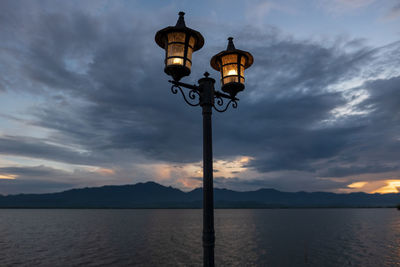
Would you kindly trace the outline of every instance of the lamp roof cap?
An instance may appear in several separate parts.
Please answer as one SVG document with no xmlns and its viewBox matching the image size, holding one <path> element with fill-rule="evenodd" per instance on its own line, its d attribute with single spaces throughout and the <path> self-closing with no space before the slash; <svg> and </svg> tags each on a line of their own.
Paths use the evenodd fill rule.
<svg viewBox="0 0 400 267">
<path fill-rule="evenodd" d="M 213 56 L 210 62 L 211 67 L 216 70 L 220 72 L 220 58 L 221 58 L 226 55 L 233 54 L 237 54 L 245 57 L 246 58 L 244 66 L 245 68 L 246 69 L 252 65 L 254 60 L 252 55 L 249 52 L 241 50 L 235 48 L 233 41 L 233 37 L 228 37 L 228 42 L 227 49 Z"/>
<path fill-rule="evenodd" d="M 175 26 L 170 26 L 160 30 L 156 33 L 155 37 L 155 41 L 161 48 L 165 49 L 167 37 L 168 34 L 174 32 L 182 32 L 191 36 L 195 38 L 195 43 L 192 51 L 196 51 L 202 48 L 204 44 L 204 39 L 200 32 L 197 31 L 190 28 L 186 27 L 185 23 L 184 18 L 185 13 L 181 11 L 180 13 L 179 11 L 179 17 Z"/>
</svg>

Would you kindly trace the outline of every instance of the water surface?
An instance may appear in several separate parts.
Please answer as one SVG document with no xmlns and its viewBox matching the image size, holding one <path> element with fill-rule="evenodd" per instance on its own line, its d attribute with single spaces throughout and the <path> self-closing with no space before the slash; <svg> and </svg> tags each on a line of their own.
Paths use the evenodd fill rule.
<svg viewBox="0 0 400 267">
<path fill-rule="evenodd" d="M 0 213 L 0 266 L 202 266 L 201 232 L 202 228 L 202 210 L 57 210 L 53 209 L 43 210 L 2 209 Z M 216 245 L 215 254 L 216 266 L 400 266 L 400 212 L 394 209 L 253 209 L 232 210 L 216 210 L 215 215 Z"/>
</svg>

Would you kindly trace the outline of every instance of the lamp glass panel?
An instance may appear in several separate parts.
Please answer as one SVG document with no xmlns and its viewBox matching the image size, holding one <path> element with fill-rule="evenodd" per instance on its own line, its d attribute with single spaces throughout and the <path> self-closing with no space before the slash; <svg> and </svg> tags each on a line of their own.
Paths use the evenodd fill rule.
<svg viewBox="0 0 400 267">
<path fill-rule="evenodd" d="M 187 52 L 187 60 L 188 58 L 191 62 L 192 59 L 192 56 L 193 50 L 189 45 Z"/>
<path fill-rule="evenodd" d="M 222 65 L 228 64 L 231 63 L 237 63 L 237 55 L 235 54 L 227 54 L 229 55 L 222 56 Z"/>
<path fill-rule="evenodd" d="M 184 43 L 185 42 L 185 38 L 186 34 L 183 32 L 172 32 L 168 34 L 168 43 L 175 42 L 180 42 Z"/>
<path fill-rule="evenodd" d="M 187 56 L 186 57 L 187 59 L 185 65 L 187 67 L 190 69 L 192 64 L 191 62 L 193 50 L 189 45 L 187 52 Z"/>
<path fill-rule="evenodd" d="M 167 61 L 167 65 L 183 65 L 183 58 L 169 58 Z"/>
<path fill-rule="evenodd" d="M 240 63 L 241 65 L 245 65 L 245 63 L 246 57 L 244 56 L 241 57 L 241 62 Z"/>
<path fill-rule="evenodd" d="M 192 35 L 189 40 L 189 46 L 193 48 L 194 48 L 195 43 L 195 39 Z"/>
<path fill-rule="evenodd" d="M 240 74 L 243 78 L 244 76 L 244 71 L 245 69 L 243 65 L 240 65 Z"/>
<path fill-rule="evenodd" d="M 226 77 L 222 79 L 222 84 L 224 85 L 232 82 L 236 82 L 237 84 L 238 80 L 238 76 L 229 76 L 231 77 Z"/>
<path fill-rule="evenodd" d="M 184 44 L 179 44 L 173 43 L 168 45 L 168 57 L 183 57 L 184 55 Z"/>
<path fill-rule="evenodd" d="M 167 56 L 168 58 L 167 65 L 171 65 L 169 64 L 176 65 L 183 65 L 184 49 L 184 44 L 178 44 L 174 43 L 168 45 L 168 52 Z M 174 58 L 174 57 L 178 57 L 179 58 Z"/>
<path fill-rule="evenodd" d="M 224 77 L 234 75 L 238 75 L 237 66 L 237 64 L 228 64 L 230 65 L 226 65 L 222 67 L 223 78 Z"/>
</svg>

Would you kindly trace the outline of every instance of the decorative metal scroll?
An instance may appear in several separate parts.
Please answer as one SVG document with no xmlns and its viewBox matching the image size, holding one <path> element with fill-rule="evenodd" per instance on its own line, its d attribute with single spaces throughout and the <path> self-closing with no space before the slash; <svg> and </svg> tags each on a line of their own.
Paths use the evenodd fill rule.
<svg viewBox="0 0 400 267">
<path fill-rule="evenodd" d="M 230 99 L 227 103 L 225 107 L 224 106 L 224 101 L 222 97 L 220 96 L 215 96 L 215 100 L 216 100 L 213 106 L 216 111 L 219 112 L 224 112 L 229 108 L 230 104 L 232 104 L 232 108 L 235 108 L 236 110 L 238 103 L 237 105 L 237 101 L 233 99 Z M 219 108 L 220 107 L 222 108 Z"/>
<path fill-rule="evenodd" d="M 180 86 L 175 84 L 174 83 L 171 87 L 171 90 L 173 94 L 177 94 L 179 89 L 186 103 L 190 105 L 191 106 L 199 106 L 200 104 L 200 95 L 198 91 L 194 89 L 191 89 L 188 94 L 188 99 L 186 96 L 184 92 Z"/>
<path fill-rule="evenodd" d="M 186 103 L 192 106 L 197 106 L 201 105 L 201 97 L 202 91 L 196 85 L 192 85 L 176 82 L 169 81 L 173 83 L 171 87 L 172 94 L 176 94 L 180 91 Z M 229 96 L 218 91 L 214 91 L 214 100 L 213 108 L 218 112 L 224 112 L 231 106 L 236 109 L 238 105 L 238 99 L 229 97 Z M 182 87 L 190 89 L 186 95 Z M 228 102 L 225 103 L 224 99 L 227 99 Z"/>
</svg>

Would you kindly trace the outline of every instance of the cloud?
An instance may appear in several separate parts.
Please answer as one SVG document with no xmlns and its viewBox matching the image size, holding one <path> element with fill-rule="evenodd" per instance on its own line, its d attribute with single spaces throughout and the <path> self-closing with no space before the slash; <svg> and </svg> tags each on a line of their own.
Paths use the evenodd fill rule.
<svg viewBox="0 0 400 267">
<path fill-rule="evenodd" d="M 61 171 L 56 169 L 43 166 L 36 166 L 34 167 L 4 167 L 0 168 L 0 172 L 3 172 L 13 174 L 18 176 L 31 177 L 46 177 L 60 174 Z M 66 174 L 66 172 L 63 173 Z"/>
<path fill-rule="evenodd" d="M 395 4 L 392 8 L 390 8 L 386 15 L 386 18 L 392 19 L 396 19 L 400 17 L 400 3 Z"/>
<path fill-rule="evenodd" d="M 262 26 L 265 19 L 272 11 L 283 11 L 286 9 L 281 6 L 283 5 L 270 1 L 257 1 L 259 2 L 249 4 L 246 9 L 246 17 L 248 21 L 251 21 L 251 24 L 256 24 L 260 26 Z"/>
<path fill-rule="evenodd" d="M 354 165 L 350 167 L 334 167 L 326 169 L 322 172 L 318 173 L 320 177 L 345 177 L 353 175 L 366 174 L 382 173 L 391 171 L 400 170 L 400 166 L 373 165 L 373 162 L 371 165 L 367 165 L 361 166 Z"/>
<path fill-rule="evenodd" d="M 22 131 L 16 135 L 0 136 L 0 154 L 62 162 L 78 168 L 83 165 L 113 170 L 111 183 L 149 179 L 162 171 L 152 171 L 141 166 L 170 166 L 199 163 L 202 157 L 201 109 L 186 106 L 179 96 L 171 94 L 163 68 L 163 53 L 154 42 L 154 34 L 165 21 L 144 21 L 144 15 L 115 8 L 104 12 L 90 12 L 85 7 L 78 9 L 61 1 L 62 8 L 55 9 L 53 3 L 42 9 L 35 3 L 22 8 L 19 3 L 2 2 L 2 9 L 0 35 L 7 37 L 0 55 L 0 69 L 9 66 L 12 71 L 5 70 L 0 86 L 3 95 L 13 91 L 40 99 L 25 110 L 25 122 L 47 132 L 44 138 L 35 138 Z M 332 190 L 343 187 L 343 182 L 318 178 L 334 176 L 338 178 L 367 172 L 378 173 L 396 169 L 399 147 L 399 79 L 398 75 L 400 43 L 380 48 L 370 48 L 360 39 L 333 41 L 316 41 L 296 39 L 283 34 L 275 27 L 267 27 L 261 31 L 250 26 L 236 27 L 225 25 L 214 25 L 235 33 L 238 48 L 249 50 L 255 56 L 255 63 L 246 73 L 246 89 L 240 96 L 239 108 L 223 114 L 213 114 L 214 150 L 216 159 L 225 160 L 245 156 L 251 158 L 242 168 L 258 177 L 238 177 L 239 181 L 221 177 L 216 179 L 217 185 L 238 188 L 274 187 L 291 191 L 306 187 L 312 190 Z M 208 58 L 223 47 L 212 41 L 194 56 L 193 77 L 198 77 L 208 66 Z M 35 171 L 42 171 L 44 176 L 86 179 L 92 183 L 100 174 L 70 173 L 68 177 L 61 173 L 40 168 L 26 170 L 24 181 L 28 181 Z M 173 184 L 183 184 L 189 181 L 178 175 L 167 180 Z M 352 8 L 367 6 L 371 1 L 351 1 Z M 338 116 L 334 111 L 349 104 L 353 112 L 344 112 Z M 206 24 L 212 29 L 212 21 L 199 22 L 200 29 Z M 354 100 L 361 91 L 366 92 L 363 99 Z M 355 79 L 361 80 L 357 85 L 347 84 Z"/>
<path fill-rule="evenodd" d="M 320 0 L 320 5 L 322 6 L 329 11 L 335 13 L 345 13 L 363 8 L 367 7 L 374 3 L 376 1 L 374 0 Z"/>
<path fill-rule="evenodd" d="M 95 159 L 96 157 L 87 152 L 80 152 L 76 150 L 69 148 L 56 145 L 49 144 L 37 138 L 23 137 L 6 136 L 4 137 L 0 137 L 0 153 L 2 154 L 28 157 L 39 158 L 50 160 L 63 162 L 72 164 L 85 165 L 93 165 L 93 163 L 100 161 Z"/>
<path fill-rule="evenodd" d="M 372 57 L 369 51 L 363 48 L 350 53 L 341 52 L 335 47 L 327 48 L 315 43 L 306 43 L 288 39 L 281 39 L 278 34 L 274 43 L 253 43 L 253 52 L 258 61 L 252 70 L 253 76 L 248 86 L 249 96 L 244 96 L 240 109 L 240 123 L 234 113 L 227 114 L 227 119 L 221 120 L 216 116 L 216 123 L 219 127 L 215 136 L 217 149 L 216 156 L 232 156 L 245 153 L 256 158 L 249 166 L 256 167 L 261 171 L 309 168 L 307 160 L 331 156 L 339 149 L 346 144 L 345 137 L 340 137 L 340 132 L 344 135 L 350 131 L 360 129 L 350 127 L 326 129 L 311 129 L 321 121 L 329 118 L 332 109 L 346 102 L 340 93 L 327 91 L 326 87 L 356 73 L 361 65 Z M 140 46 L 136 49 L 124 44 L 135 43 L 134 40 L 128 41 L 114 37 L 113 41 L 97 42 L 98 47 L 84 79 L 96 85 L 92 88 L 70 87 L 61 82 L 57 89 L 84 100 L 83 104 L 76 104 L 72 98 L 67 98 L 60 104 L 56 102 L 34 110 L 36 118 L 35 125 L 57 131 L 52 137 L 56 140 L 69 140 L 95 155 L 108 150 L 128 150 L 139 152 L 150 159 L 173 162 L 195 162 L 201 159 L 201 126 L 198 122 L 200 118 L 198 111 L 191 110 L 178 100 L 172 98 L 165 82 L 153 79 L 152 76 L 159 76 L 153 65 L 142 63 L 137 66 L 135 61 L 144 62 L 138 51 L 147 50 Z M 48 69 L 44 67 L 34 70 L 38 73 L 48 73 Z M 45 79 L 40 81 L 48 86 L 57 86 Z M 230 149 L 226 142 L 235 144 L 236 151 Z M 265 145 L 265 152 L 256 148 Z M 44 58 L 40 55 L 29 60 L 34 63 L 36 57 Z M 336 137 L 334 142 L 326 142 L 333 139 L 329 134 Z M 53 43 L 51 34 L 46 40 Z M 267 75 L 269 79 L 256 79 Z M 238 130 L 237 124 L 245 126 Z M 74 46 L 74 39 L 69 42 Z M 55 54 L 50 50 L 45 53 Z M 44 77 L 38 74 L 33 77 Z M 35 45 L 31 50 L 36 51 Z"/>
<path fill-rule="evenodd" d="M 71 174 L 65 171 L 60 170 L 44 166 L 20 167 L 12 166 L 14 167 L 4 167 L 0 168 L 0 173 L 7 173 L 16 177 L 16 179 L 8 180 L 0 180 L 0 194 L 34 193 L 40 193 L 61 191 L 72 188 L 78 185 L 74 179 L 71 179 Z M 53 179 L 56 177 L 59 178 L 58 181 Z"/>
</svg>

